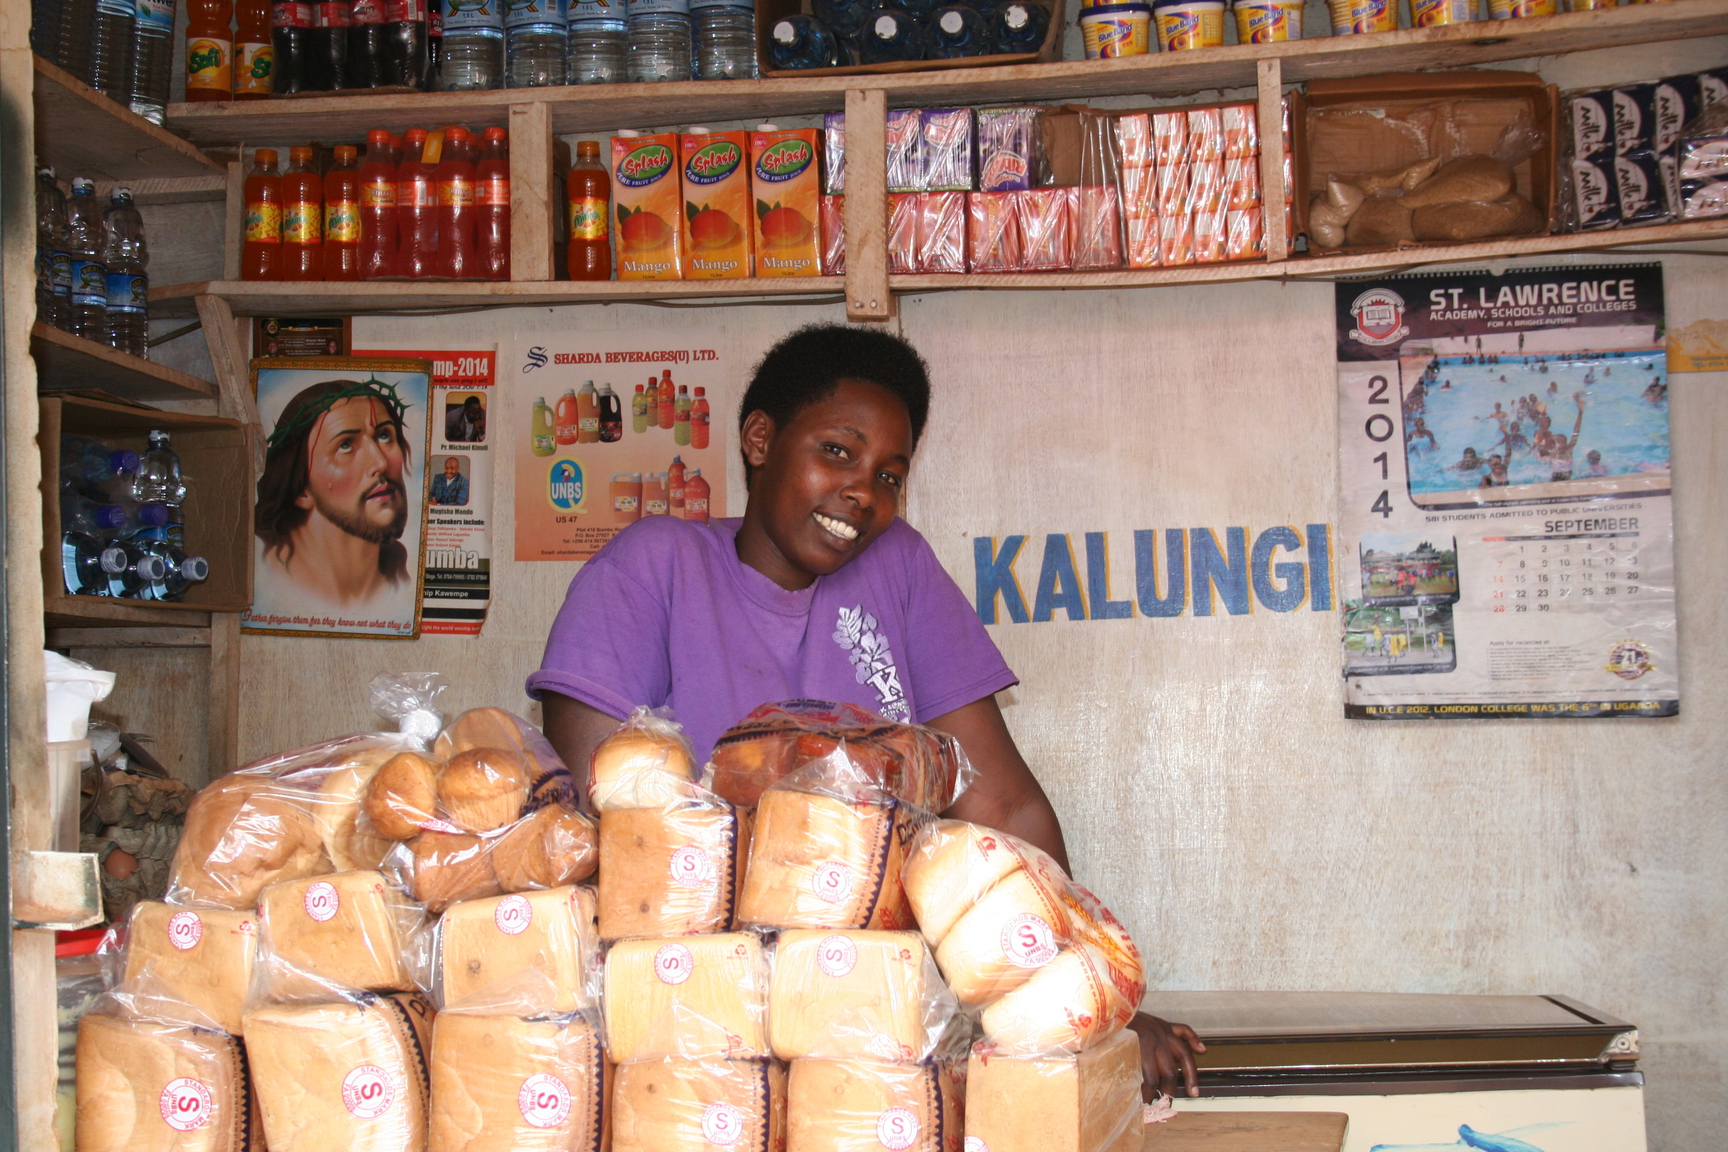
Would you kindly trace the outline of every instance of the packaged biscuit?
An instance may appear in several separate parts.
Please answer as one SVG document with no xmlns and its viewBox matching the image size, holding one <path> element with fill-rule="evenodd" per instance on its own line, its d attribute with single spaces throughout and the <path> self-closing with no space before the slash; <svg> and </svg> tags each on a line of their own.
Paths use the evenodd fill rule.
<svg viewBox="0 0 1728 1152">
<path fill-rule="evenodd" d="M 988 192 L 1023 190 L 1033 187 L 1037 180 L 1038 109 L 1029 107 L 979 109 L 976 113 L 976 132 L 978 156 L 978 190 Z"/>
<path fill-rule="evenodd" d="M 1253 103 L 1225 105 L 1219 110 L 1223 139 L 1223 155 L 1225 159 L 1249 159 L 1258 157 L 1260 147 L 1258 136 L 1257 109 Z"/>
<path fill-rule="evenodd" d="M 966 192 L 931 192 L 918 195 L 917 230 L 918 263 L 921 271 L 927 273 L 964 273 L 966 269 Z"/>
<path fill-rule="evenodd" d="M 970 108 L 953 109 L 926 109 L 921 112 L 923 139 L 924 191 L 970 191 L 974 187 L 973 152 L 973 114 Z"/>
<path fill-rule="evenodd" d="M 844 218 L 844 195 L 825 195 L 821 202 L 822 274 L 826 276 L 838 276 L 846 274 L 846 252 Z"/>
<path fill-rule="evenodd" d="M 1021 239 L 1015 198 L 1019 192 L 979 192 L 968 194 L 968 270 L 972 273 L 1006 272 L 1019 271 L 1021 264 Z"/>
<path fill-rule="evenodd" d="M 1221 160 L 1224 156 L 1224 137 L 1221 113 L 1218 108 L 1198 108 L 1187 111 L 1187 155 L 1192 161 Z"/>
<path fill-rule="evenodd" d="M 887 190 L 892 193 L 907 193 L 927 190 L 927 177 L 925 169 L 923 123 L 921 113 L 915 109 L 890 109 L 886 114 Z"/>
<path fill-rule="evenodd" d="M 1022 244 L 1020 271 L 1055 271 L 1072 269 L 1074 263 L 1071 196 L 1072 188 L 1041 188 L 1012 193 L 1016 206 Z"/>
<path fill-rule="evenodd" d="M 757 276 L 820 276 L 818 222 L 821 189 L 818 156 L 818 129 L 755 131 L 750 136 L 752 163 L 751 190 L 756 202 L 753 221 Z"/>
<path fill-rule="evenodd" d="M 680 279 L 684 270 L 681 220 L 683 204 L 678 160 L 679 138 L 675 133 L 645 135 L 627 132 L 610 138 L 615 221 L 613 231 L 618 278 L 642 280 Z"/>
<path fill-rule="evenodd" d="M 889 193 L 889 216 L 887 236 L 888 266 L 890 274 L 914 274 L 920 271 L 917 248 L 917 193 Z"/>
<path fill-rule="evenodd" d="M 1153 147 L 1157 166 L 1161 168 L 1170 165 L 1188 162 L 1191 158 L 1188 154 L 1187 142 L 1188 132 L 1188 114 L 1181 110 L 1152 112 L 1151 117 Z"/>
<path fill-rule="evenodd" d="M 823 190 L 825 195 L 842 195 L 845 190 L 845 113 L 826 113 L 824 117 L 823 140 Z"/>
</svg>

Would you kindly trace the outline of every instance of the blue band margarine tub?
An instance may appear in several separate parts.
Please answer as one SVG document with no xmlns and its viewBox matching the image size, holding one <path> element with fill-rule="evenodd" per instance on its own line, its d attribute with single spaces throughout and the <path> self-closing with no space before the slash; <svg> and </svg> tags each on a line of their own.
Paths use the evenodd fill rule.
<svg viewBox="0 0 1728 1152">
<path fill-rule="evenodd" d="M 1165 51 L 1172 51 L 1223 46 L 1224 40 L 1224 0 L 1154 0 L 1153 18 L 1157 31 L 1160 48 Z"/>
<path fill-rule="evenodd" d="M 1397 27 L 1397 0 L 1330 0 L 1329 5 L 1331 13 L 1334 35 L 1395 31 Z"/>
<path fill-rule="evenodd" d="M 1475 21 L 1477 17 L 1477 0 L 1411 0 L 1412 23 L 1414 27 L 1425 27 L 1451 25 Z"/>
<path fill-rule="evenodd" d="M 1234 0 L 1232 5 L 1237 25 L 1239 43 L 1269 43 L 1301 40 L 1304 3 L 1299 0 Z"/>
<path fill-rule="evenodd" d="M 1092 5 L 1083 9 L 1078 21 L 1082 33 L 1087 60 L 1107 59 L 1146 54 L 1150 51 L 1150 31 L 1153 12 L 1148 5 L 1139 3 Z"/>
<path fill-rule="evenodd" d="M 1498 20 L 1555 15 L 1561 11 L 1561 6 L 1558 0 L 1489 0 L 1489 12 L 1492 19 Z"/>
</svg>

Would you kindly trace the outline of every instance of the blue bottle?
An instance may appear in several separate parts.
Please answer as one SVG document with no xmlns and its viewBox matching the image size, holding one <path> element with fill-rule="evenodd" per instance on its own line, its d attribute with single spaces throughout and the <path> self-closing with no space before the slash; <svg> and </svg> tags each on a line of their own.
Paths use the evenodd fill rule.
<svg viewBox="0 0 1728 1152">
<path fill-rule="evenodd" d="M 100 556 L 101 569 L 108 579 L 109 595 L 126 598 L 141 598 L 150 585 L 163 579 L 167 572 L 164 561 L 138 544 L 130 541 L 120 541 L 104 549 Z"/>
<path fill-rule="evenodd" d="M 138 453 L 128 450 L 111 450 L 100 442 L 86 437 L 67 435 L 61 441 L 61 475 L 87 492 L 109 494 L 124 490 L 139 467 L 140 459 Z"/>
<path fill-rule="evenodd" d="M 992 46 L 986 19 L 975 9 L 964 4 L 952 4 L 936 10 L 929 24 L 930 42 L 928 53 L 930 58 L 952 58 L 990 55 Z"/>
<path fill-rule="evenodd" d="M 879 6 L 900 10 L 922 21 L 927 21 L 939 5 L 939 0 L 879 0 Z"/>
<path fill-rule="evenodd" d="M 774 23 L 769 33 L 769 56 L 775 70 L 796 70 L 839 66 L 841 62 L 839 42 L 832 31 L 818 19 L 803 15 L 790 15 Z"/>
<path fill-rule="evenodd" d="M 836 35 L 843 38 L 854 36 L 863 28 L 867 17 L 875 5 L 875 0 L 811 0 L 811 13 Z"/>
<path fill-rule="evenodd" d="M 859 52 L 862 63 L 870 64 L 921 60 L 925 55 L 927 33 L 921 21 L 902 10 L 893 8 L 878 8 L 872 12 L 860 37 Z"/>
<path fill-rule="evenodd" d="M 63 533 L 62 544 L 63 577 L 67 592 L 76 595 L 106 596 L 110 594 L 107 574 L 103 570 L 101 560 L 105 546 L 97 538 L 75 531 Z"/>
<path fill-rule="evenodd" d="M 1050 17 L 1048 9 L 1030 0 L 1012 0 L 998 8 L 991 20 L 991 35 L 995 54 L 1037 53 L 1042 46 L 1048 27 Z"/>
</svg>

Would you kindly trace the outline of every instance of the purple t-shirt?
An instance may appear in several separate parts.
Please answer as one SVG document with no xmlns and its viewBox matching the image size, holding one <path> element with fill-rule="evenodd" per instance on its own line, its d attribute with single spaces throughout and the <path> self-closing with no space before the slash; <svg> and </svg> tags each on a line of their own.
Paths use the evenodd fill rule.
<svg viewBox="0 0 1728 1152">
<path fill-rule="evenodd" d="M 703 763 L 720 735 L 763 702 L 811 698 L 855 703 L 894 720 L 921 723 L 1018 683 L 970 605 L 922 536 L 899 518 L 855 560 L 803 590 L 787 591 L 739 560 L 734 544 L 740 520 L 717 520 L 708 526 L 661 516 L 642 519 L 619 534 L 577 572 L 549 635 L 541 668 L 526 680 L 530 696 L 556 691 L 621 719 L 637 705 L 670 706 Z"/>
</svg>

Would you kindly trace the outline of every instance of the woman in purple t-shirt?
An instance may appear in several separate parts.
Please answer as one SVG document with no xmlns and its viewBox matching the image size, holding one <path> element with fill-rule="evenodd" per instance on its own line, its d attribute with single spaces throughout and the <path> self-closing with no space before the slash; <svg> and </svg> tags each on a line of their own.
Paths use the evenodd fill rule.
<svg viewBox="0 0 1728 1152">
<path fill-rule="evenodd" d="M 583 784 L 591 751 L 635 705 L 670 706 L 703 761 L 721 732 L 761 702 L 799 697 L 851 701 L 896 720 L 926 725 L 955 735 L 977 771 L 976 781 L 944 815 L 1012 832 L 1068 864 L 1058 818 L 1007 730 L 994 693 L 1017 682 L 963 595 L 920 535 L 898 517 L 900 501 L 930 402 L 925 364 L 908 344 L 884 333 L 831 325 L 806 327 L 781 341 L 761 361 L 741 404 L 740 441 L 750 493 L 743 518 L 704 525 L 663 517 L 643 519 L 622 532 L 578 572 L 550 633 L 542 666 L 528 681 L 528 691 L 542 700 L 546 734 Z M 1192 1050 L 1204 1050 L 1192 1030 L 1142 1014 L 1136 1020 L 1149 1087 L 1196 1092 Z"/>
</svg>

